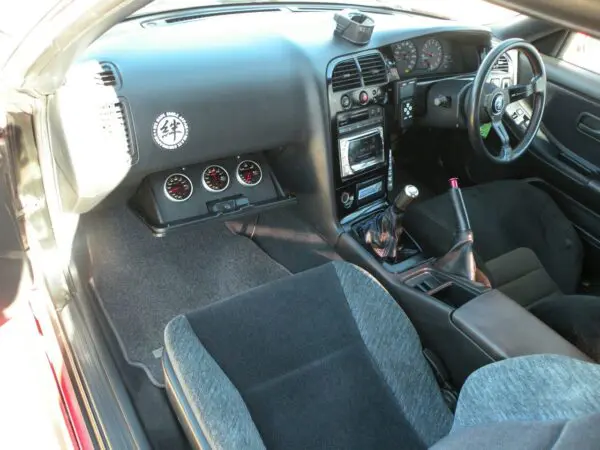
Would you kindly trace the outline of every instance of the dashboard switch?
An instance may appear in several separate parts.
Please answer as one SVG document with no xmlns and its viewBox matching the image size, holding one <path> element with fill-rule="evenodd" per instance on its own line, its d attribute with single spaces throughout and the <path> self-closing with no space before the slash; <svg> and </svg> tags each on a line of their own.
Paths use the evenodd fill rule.
<svg viewBox="0 0 600 450">
<path fill-rule="evenodd" d="M 344 207 L 344 208 L 348 209 L 353 205 L 354 201 L 354 196 L 349 193 L 350 192 L 344 191 L 341 195 L 340 199 Z"/>
<path fill-rule="evenodd" d="M 341 98 L 341 104 L 344 109 L 345 109 L 351 106 L 351 101 L 348 95 L 343 95 Z"/>
<path fill-rule="evenodd" d="M 451 100 L 449 97 L 442 95 L 438 95 L 434 100 L 434 105 L 437 107 L 450 108 L 451 106 Z"/>
<path fill-rule="evenodd" d="M 369 96 L 367 92 L 365 91 L 361 91 L 359 95 L 359 103 L 362 105 L 364 105 L 368 103 L 369 101 Z"/>
</svg>

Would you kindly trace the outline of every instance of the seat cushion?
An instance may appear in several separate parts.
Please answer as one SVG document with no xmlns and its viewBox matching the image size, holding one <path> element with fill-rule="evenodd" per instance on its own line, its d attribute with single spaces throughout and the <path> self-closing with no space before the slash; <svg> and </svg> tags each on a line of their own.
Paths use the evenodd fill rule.
<svg viewBox="0 0 600 450">
<path fill-rule="evenodd" d="M 426 448 L 447 434 L 453 417 L 444 402 L 433 375 L 423 356 L 417 333 L 405 314 L 380 284 L 364 271 L 346 263 L 335 262 L 272 283 L 174 319 L 165 329 L 165 379 L 180 419 L 198 447 L 229 448 L 309 449 L 314 448 Z"/>
<path fill-rule="evenodd" d="M 562 336 L 596 361 L 600 363 L 600 297 L 580 295 L 570 295 L 554 294 L 531 306 L 530 311 L 556 331 Z"/>
<path fill-rule="evenodd" d="M 528 307 L 545 298 L 560 293 L 559 288 L 546 271 L 533 251 L 527 248 L 519 248 L 502 255 L 486 263 L 487 270 L 493 282 L 494 287 L 523 306 Z"/>
<path fill-rule="evenodd" d="M 475 250 L 482 261 L 489 261 L 521 247 L 530 248 L 537 255 L 546 270 L 562 292 L 570 294 L 575 292 L 581 272 L 582 262 L 582 245 L 572 225 L 548 194 L 524 181 L 504 180 L 463 189 L 463 195 L 469 216 L 475 239 Z M 448 195 L 445 194 L 409 207 L 404 219 L 405 227 L 426 251 L 434 256 L 442 255 L 450 248 L 456 228 L 455 215 Z"/>
</svg>

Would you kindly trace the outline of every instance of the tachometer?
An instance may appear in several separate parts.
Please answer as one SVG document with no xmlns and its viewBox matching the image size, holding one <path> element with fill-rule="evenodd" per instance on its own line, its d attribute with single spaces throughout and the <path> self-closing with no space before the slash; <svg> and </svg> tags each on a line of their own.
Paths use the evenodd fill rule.
<svg viewBox="0 0 600 450">
<path fill-rule="evenodd" d="M 203 172 L 202 179 L 202 183 L 205 189 L 211 192 L 221 192 L 225 190 L 229 185 L 230 181 L 229 174 L 222 166 L 216 165 L 211 165 L 206 168 Z"/>
<path fill-rule="evenodd" d="M 262 179 L 262 170 L 259 164 L 253 161 L 249 160 L 245 160 L 240 162 L 236 170 L 236 176 L 239 183 L 245 186 L 255 186 L 259 184 Z"/>
<path fill-rule="evenodd" d="M 414 70 L 417 62 L 417 49 L 415 45 L 412 41 L 405 41 L 392 45 L 392 49 L 398 72 L 401 74 L 405 73 L 409 73 Z"/>
<path fill-rule="evenodd" d="M 181 202 L 189 199 L 193 191 L 193 185 L 190 179 L 185 174 L 176 173 L 168 176 L 164 184 L 164 192 L 167 198 L 172 201 Z"/>
<path fill-rule="evenodd" d="M 437 39 L 433 39 L 433 38 L 426 41 L 421 50 L 421 63 L 423 64 L 424 68 L 430 71 L 434 71 L 438 69 L 442 63 L 443 57 L 443 48 L 441 43 Z"/>
</svg>

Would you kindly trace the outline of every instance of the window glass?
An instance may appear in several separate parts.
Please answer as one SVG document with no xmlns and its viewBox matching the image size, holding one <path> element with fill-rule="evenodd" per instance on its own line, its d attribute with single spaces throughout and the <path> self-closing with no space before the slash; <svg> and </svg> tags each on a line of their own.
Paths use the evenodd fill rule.
<svg viewBox="0 0 600 450">
<path fill-rule="evenodd" d="M 561 59 L 578 66 L 596 73 L 600 74 L 600 40 L 581 33 L 574 33 L 571 37 L 562 52 Z"/>
</svg>

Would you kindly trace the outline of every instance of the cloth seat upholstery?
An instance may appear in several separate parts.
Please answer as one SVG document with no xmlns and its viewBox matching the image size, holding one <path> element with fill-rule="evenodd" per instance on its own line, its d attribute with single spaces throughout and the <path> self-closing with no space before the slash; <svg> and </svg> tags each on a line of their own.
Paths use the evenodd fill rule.
<svg viewBox="0 0 600 450">
<path fill-rule="evenodd" d="M 168 395 L 183 426 L 195 447 L 206 449 L 337 449 L 393 449 L 457 448 L 451 438 L 467 429 L 489 426 L 490 420 L 473 425 L 457 422 L 444 402 L 432 372 L 423 355 L 418 335 L 404 312 L 377 281 L 361 269 L 347 263 L 335 262 L 269 284 L 173 319 L 166 327 L 163 364 Z M 574 406 L 564 414 L 547 416 L 566 423 L 600 410 L 600 393 L 588 399 L 588 407 Z M 468 398 L 476 394 L 461 395 L 457 417 L 467 417 L 462 411 L 477 409 Z M 582 405 L 589 390 L 572 391 L 571 405 Z M 582 363 L 577 370 L 600 373 L 595 365 Z M 477 387 L 485 376 L 481 374 L 470 383 Z M 532 416 L 532 420 L 547 423 L 546 416 Z M 549 433 L 542 425 L 539 433 L 545 440 Z"/>
</svg>

